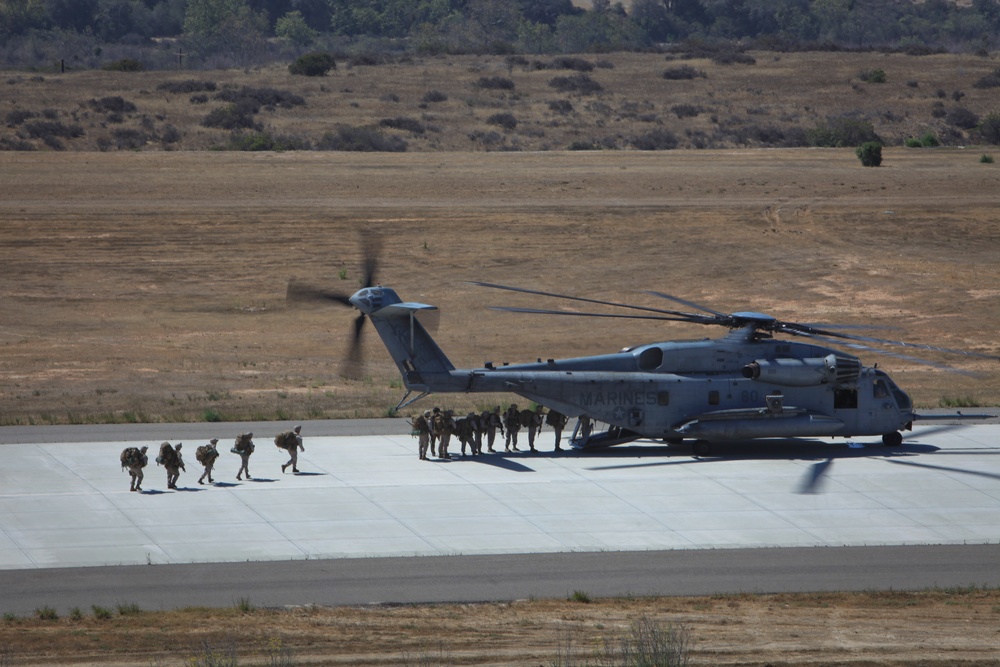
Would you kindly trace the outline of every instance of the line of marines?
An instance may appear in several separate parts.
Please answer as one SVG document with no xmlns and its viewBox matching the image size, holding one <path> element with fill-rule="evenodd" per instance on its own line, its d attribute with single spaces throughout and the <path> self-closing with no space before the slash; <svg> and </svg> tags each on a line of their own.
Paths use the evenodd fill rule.
<svg viewBox="0 0 1000 667">
<path fill-rule="evenodd" d="M 470 412 L 465 416 L 456 418 L 452 410 L 441 410 L 438 406 L 411 417 L 412 434 L 419 439 L 419 460 L 428 460 L 428 453 L 440 459 L 451 459 L 450 447 L 453 437 L 461 443 L 461 454 L 465 456 L 467 447 L 472 456 L 480 455 L 485 441 L 487 452 L 494 453 L 498 433 L 504 439 L 504 452 L 518 452 L 519 432 L 526 431 L 529 451 L 537 451 L 535 441 L 544 424 L 551 426 L 554 432 L 555 451 L 561 451 L 562 431 L 568 421 L 568 417 L 551 408 L 546 414 L 542 405 L 538 405 L 533 409 L 518 409 L 517 404 L 511 404 L 503 413 L 498 406 L 480 413 Z"/>
<path fill-rule="evenodd" d="M 159 448 L 159 452 L 155 460 L 158 466 L 163 466 L 167 473 L 167 489 L 177 489 L 177 482 L 181 471 L 186 472 L 182 454 L 182 442 L 175 445 L 164 441 Z M 142 492 L 141 484 L 144 478 L 143 469 L 148 465 L 147 446 L 137 447 L 132 446 L 124 449 L 121 454 L 120 459 L 122 470 L 127 470 L 131 476 L 130 491 Z M 304 450 L 301 434 L 301 426 L 296 426 L 293 430 L 280 433 L 274 437 L 274 442 L 278 449 L 285 450 L 290 456 L 290 460 L 280 466 L 283 474 L 289 466 L 294 474 L 299 472 L 297 465 L 298 452 Z M 240 457 L 241 463 L 236 480 L 252 480 L 249 469 L 249 460 L 255 449 L 252 431 L 236 436 L 234 446 L 229 450 Z M 197 482 L 204 485 L 206 478 L 209 484 L 215 483 L 212 474 L 216 462 L 220 455 L 217 446 L 219 439 L 213 438 L 207 444 L 197 447 L 195 455 L 196 459 L 205 469 Z"/>
</svg>

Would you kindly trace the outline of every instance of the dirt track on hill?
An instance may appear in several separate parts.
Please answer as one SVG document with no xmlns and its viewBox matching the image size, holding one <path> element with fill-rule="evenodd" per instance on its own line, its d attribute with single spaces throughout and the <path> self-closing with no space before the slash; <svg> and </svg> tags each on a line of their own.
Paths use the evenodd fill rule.
<svg viewBox="0 0 1000 667">
<path fill-rule="evenodd" d="M 7 380 L 0 390 L 3 423 L 257 419 L 381 416 L 403 395 L 399 379 L 374 334 L 366 339 L 364 378 L 347 380 L 338 373 L 354 315 L 352 309 L 288 307 L 283 296 L 292 277 L 350 294 L 362 274 L 359 229 L 376 229 L 383 237 L 378 279 L 407 298 L 441 307 L 438 341 L 457 366 L 603 353 L 641 342 L 720 334 L 698 327 L 531 317 L 488 311 L 488 304 L 559 307 L 551 301 L 472 287 L 464 281 L 481 280 L 618 301 L 663 305 L 641 290 L 660 290 L 729 312 L 750 309 L 797 321 L 879 325 L 881 336 L 996 354 L 1000 303 L 1000 232 L 997 227 L 1000 173 L 971 150 L 887 150 L 883 167 L 863 169 L 851 150 L 813 150 L 496 154 L 0 153 L 0 214 L 4 262 L 0 270 L 0 369 Z M 980 375 L 972 378 L 861 350 L 866 361 L 879 361 L 922 406 L 937 406 L 942 399 L 1000 405 L 1000 372 L 994 362 L 937 357 Z M 473 403 L 455 396 L 456 410 Z M 495 400 L 474 395 L 477 406 Z"/>
</svg>

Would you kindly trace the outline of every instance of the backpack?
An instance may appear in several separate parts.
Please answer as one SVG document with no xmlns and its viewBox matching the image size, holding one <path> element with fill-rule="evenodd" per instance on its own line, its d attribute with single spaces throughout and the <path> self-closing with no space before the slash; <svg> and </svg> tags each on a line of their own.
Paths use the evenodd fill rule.
<svg viewBox="0 0 1000 667">
<path fill-rule="evenodd" d="M 142 458 L 142 452 L 136 447 L 128 447 L 122 451 L 120 459 L 121 461 L 122 469 L 141 464 Z"/>
<path fill-rule="evenodd" d="M 196 458 L 198 462 L 204 465 L 212 461 L 219 456 L 216 449 L 211 445 L 206 444 L 198 447 L 196 451 Z"/>
<path fill-rule="evenodd" d="M 164 465 L 166 467 L 175 467 L 178 463 L 178 456 L 176 451 L 172 445 L 168 442 L 163 442 L 160 447 L 160 453 L 156 460 L 158 464 Z"/>
<path fill-rule="evenodd" d="M 246 453 L 253 453 L 254 449 L 251 434 L 240 433 L 236 438 L 235 445 L 232 451 L 239 454 Z"/>
<path fill-rule="evenodd" d="M 288 450 L 291 450 L 297 447 L 297 434 L 293 431 L 286 432 L 282 432 L 275 436 L 274 442 L 277 447 Z"/>
<path fill-rule="evenodd" d="M 565 415 L 557 411 L 551 409 L 546 416 L 546 422 L 547 424 L 556 428 L 563 428 L 568 420 Z"/>
<path fill-rule="evenodd" d="M 526 408 L 519 411 L 519 422 L 522 427 L 528 427 L 532 423 L 533 415 L 534 414 L 532 410 Z"/>
</svg>

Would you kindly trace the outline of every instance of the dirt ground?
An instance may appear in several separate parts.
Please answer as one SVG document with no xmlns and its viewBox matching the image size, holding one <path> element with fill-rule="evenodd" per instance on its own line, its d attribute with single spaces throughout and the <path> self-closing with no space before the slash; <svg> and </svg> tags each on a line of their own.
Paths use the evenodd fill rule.
<svg viewBox="0 0 1000 667">
<path fill-rule="evenodd" d="M 1000 231 L 997 227 L 1000 170 L 978 161 L 980 150 L 888 150 L 878 169 L 863 168 L 849 149 L 564 153 L 345 154 L 341 153 L 0 153 L 0 250 L 7 261 L 0 264 L 0 424 L 170 421 L 385 416 L 404 393 L 398 376 L 373 331 L 364 338 L 364 376 L 354 380 L 340 375 L 355 311 L 347 308 L 286 305 L 286 284 L 294 278 L 350 294 L 362 276 L 361 230 L 377 230 L 383 238 L 377 279 L 406 298 L 440 306 L 439 344 L 458 367 L 602 353 L 643 342 L 724 334 L 694 325 L 518 315 L 488 310 L 489 305 L 564 307 L 565 303 L 468 285 L 478 280 L 644 305 L 672 306 L 642 290 L 664 291 L 727 312 L 751 309 L 794 321 L 877 325 L 874 335 L 993 354 L 1000 352 L 995 333 L 1000 317 Z M 967 373 L 957 373 L 860 350 L 864 362 L 879 362 L 920 405 L 1000 405 L 1000 364 L 973 358 L 930 355 Z M 448 404 L 461 411 L 511 397 L 448 396 Z"/>
<path fill-rule="evenodd" d="M 0 663 L 7 665 L 350 665 L 355 666 L 404 665 L 559 666 L 647 664 L 621 660 L 623 640 L 637 648 L 657 646 L 648 630 L 674 634 L 671 642 L 693 665 L 860 666 L 984 667 L 996 665 L 1000 651 L 1000 592 L 969 589 L 949 591 L 726 596 L 691 598 L 589 600 L 579 591 L 575 600 L 445 605 L 384 606 L 356 608 L 255 609 L 245 601 L 221 610 L 194 609 L 166 612 L 110 613 L 109 619 L 96 619 L 91 610 L 80 610 L 80 618 L 8 618 L 0 623 Z"/>
</svg>

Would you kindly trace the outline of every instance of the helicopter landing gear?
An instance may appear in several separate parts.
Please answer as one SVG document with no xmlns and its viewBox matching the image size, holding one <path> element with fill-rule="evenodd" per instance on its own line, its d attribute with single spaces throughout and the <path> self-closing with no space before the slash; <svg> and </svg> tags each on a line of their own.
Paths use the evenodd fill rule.
<svg viewBox="0 0 1000 667">
<path fill-rule="evenodd" d="M 893 432 L 882 435 L 883 444 L 888 447 L 898 447 L 902 445 L 903 437 L 900 432 Z"/>
<path fill-rule="evenodd" d="M 706 440 L 696 440 L 693 444 L 692 448 L 695 456 L 703 457 L 711 455 L 711 444 Z"/>
</svg>

